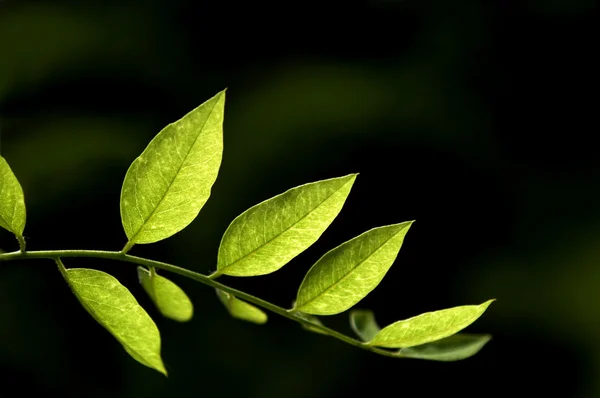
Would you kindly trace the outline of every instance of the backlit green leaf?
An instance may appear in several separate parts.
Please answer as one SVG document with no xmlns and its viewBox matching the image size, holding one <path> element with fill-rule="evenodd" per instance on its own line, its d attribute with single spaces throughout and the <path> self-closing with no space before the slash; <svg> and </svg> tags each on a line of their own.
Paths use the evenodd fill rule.
<svg viewBox="0 0 600 398">
<path fill-rule="evenodd" d="M 487 342 L 491 339 L 491 335 L 485 334 L 470 334 L 458 333 L 442 339 L 420 345 L 400 349 L 396 354 L 397 357 L 441 361 L 455 361 L 465 359 L 479 352 Z M 369 310 L 352 310 L 350 313 L 350 323 L 353 330 L 363 341 L 371 341 L 381 330 L 375 319 L 373 311 Z"/>
<path fill-rule="evenodd" d="M 134 359 L 147 366 L 167 375 L 160 355 L 161 341 L 158 329 L 153 321 L 132 295 L 127 288 L 120 284 L 118 280 L 106 273 L 97 270 L 87 269 L 65 269 L 59 262 L 59 268 L 76 296 L 86 310 L 122 344 L 125 349 Z"/>
<path fill-rule="evenodd" d="M 26 221 L 26 212 L 23 192 L 20 184 L 5 159 L 0 155 L 0 227 L 4 228 L 16 235 L 21 241 Z"/>
<path fill-rule="evenodd" d="M 296 309 L 303 312 L 318 315 L 332 315 L 345 311 L 360 301 L 379 284 L 395 260 L 402 244 L 405 236 L 413 221 L 401 223 L 372 229 L 344 243 L 328 252 L 316 262 L 306 275 L 299 289 L 296 301 Z"/>
<path fill-rule="evenodd" d="M 183 290 L 170 280 L 150 271 L 142 267 L 138 267 L 138 277 L 141 284 L 163 316 L 181 322 L 189 321 L 193 315 L 193 304 Z"/>
<path fill-rule="evenodd" d="M 169 237 L 183 229 L 193 221 L 209 197 L 213 183 L 216 180 L 222 157 L 222 128 L 224 112 L 225 91 L 222 91 L 186 115 L 182 119 L 167 126 L 157 134 L 140 156 L 134 160 L 126 174 L 122 188 L 120 205 L 122 221 L 128 240 L 127 249 L 136 244 L 156 242 Z"/>
<path fill-rule="evenodd" d="M 342 177 L 314 182 L 296 187 L 250 208 L 233 220 L 223 236 L 219 249 L 216 275 L 223 274 L 237 276 L 251 276 L 267 274 L 276 271 L 310 246 L 318 239 L 339 213 L 356 178 L 356 173 Z"/>
<path fill-rule="evenodd" d="M 397 356 L 401 357 L 441 361 L 455 361 L 465 359 L 474 355 L 482 349 L 485 344 L 491 340 L 491 335 L 485 334 L 465 334 L 459 333 L 439 340 L 421 345 L 405 348 L 398 351 Z"/>
<path fill-rule="evenodd" d="M 368 341 L 372 340 L 375 335 L 380 332 L 380 328 L 376 322 L 374 314 L 371 310 L 352 310 L 350 313 L 350 322 L 352 330 L 364 341 Z"/>
<path fill-rule="evenodd" d="M 392 348 L 402 348 L 415 346 L 438 340 L 452 335 L 467 327 L 482 315 L 488 307 L 495 300 L 493 299 L 479 305 L 473 305 L 461 306 L 422 314 L 409 319 L 396 322 L 384 328 L 371 340 L 367 344 L 373 346 Z"/>
<path fill-rule="evenodd" d="M 229 293 L 216 289 L 217 295 L 229 312 L 232 317 L 258 324 L 263 324 L 267 322 L 268 318 L 267 314 L 260 309 L 244 301 L 238 299 Z"/>
</svg>

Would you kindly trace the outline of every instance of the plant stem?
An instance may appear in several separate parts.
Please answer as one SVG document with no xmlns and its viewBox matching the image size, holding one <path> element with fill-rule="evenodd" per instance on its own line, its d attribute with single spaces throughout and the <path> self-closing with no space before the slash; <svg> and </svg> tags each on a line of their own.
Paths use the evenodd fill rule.
<svg viewBox="0 0 600 398">
<path fill-rule="evenodd" d="M 26 243 L 24 237 L 20 235 L 17 235 L 16 237 L 18 241 L 20 250 L 21 252 L 25 252 L 26 250 Z"/>
<path fill-rule="evenodd" d="M 208 275 L 208 278 L 213 280 L 217 278 L 222 275 L 222 272 L 218 270 L 217 270 L 212 273 L 213 274 Z"/>
<path fill-rule="evenodd" d="M 121 252 L 121 253 L 126 254 L 134 245 L 135 244 L 131 241 L 133 240 L 129 240 L 124 247 Z"/>
<path fill-rule="evenodd" d="M 218 289 L 289 319 L 319 330 L 325 334 L 351 345 L 379 354 L 392 357 L 402 356 L 395 352 L 370 346 L 327 327 L 310 322 L 295 315 L 292 310 L 288 310 L 249 294 L 227 286 L 213 280 L 215 274 L 208 276 L 170 264 L 125 254 L 124 252 L 91 250 L 49 250 L 47 251 L 20 251 L 0 254 L 0 262 L 17 260 L 36 259 L 51 259 L 57 262 L 62 258 L 76 257 L 99 258 L 127 262 L 145 266 L 151 269 L 156 268 L 175 273 L 204 284 L 213 288 Z"/>
</svg>

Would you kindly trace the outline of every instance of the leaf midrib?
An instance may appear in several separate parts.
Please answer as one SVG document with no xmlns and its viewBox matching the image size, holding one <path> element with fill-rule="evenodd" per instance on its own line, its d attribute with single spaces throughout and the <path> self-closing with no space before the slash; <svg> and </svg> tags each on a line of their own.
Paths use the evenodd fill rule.
<svg viewBox="0 0 600 398">
<path fill-rule="evenodd" d="M 381 244 L 358 264 L 347 272 L 340 278 L 334 283 L 329 286 L 321 292 L 301 305 L 300 307 L 296 307 L 296 309 L 301 308 L 307 305 L 325 294 L 330 290 L 336 286 L 344 281 L 351 274 L 358 268 L 363 265 L 364 262 L 374 255 L 386 244 L 392 239 L 397 236 L 400 232 L 404 230 L 404 228 L 402 228 Z"/>
<path fill-rule="evenodd" d="M 185 156 L 183 160 L 178 168 L 174 178 L 170 182 L 164 193 L 157 204 L 154 208 L 150 214 L 138 229 L 136 233 L 128 240 L 135 243 L 135 238 L 144 230 L 146 225 L 148 224 L 155 214 L 157 210 L 163 202 L 165 198 L 168 194 L 178 177 L 180 172 L 187 160 L 191 151 L 195 146 L 204 129 L 218 102 L 220 101 L 221 97 L 219 96 L 206 118 L 200 129 L 198 134 L 194 140 L 193 144 L 189 147 Z M 137 177 L 136 179 L 136 185 L 137 183 Z M 136 161 L 140 158 L 138 157 Z M 176 122 L 170 125 L 177 123 Z M 137 175 L 137 168 L 136 173 Z"/>
<path fill-rule="evenodd" d="M 264 247 L 279 237 L 306 218 L 310 214 L 322 205 L 336 194 L 349 183 L 353 180 L 351 179 L 343 184 L 330 195 L 321 202 L 314 207 L 295 222 L 273 237 L 261 245 L 246 254 L 233 262 L 229 264 L 218 269 L 219 272 L 229 268 L 255 254 Z"/>
</svg>

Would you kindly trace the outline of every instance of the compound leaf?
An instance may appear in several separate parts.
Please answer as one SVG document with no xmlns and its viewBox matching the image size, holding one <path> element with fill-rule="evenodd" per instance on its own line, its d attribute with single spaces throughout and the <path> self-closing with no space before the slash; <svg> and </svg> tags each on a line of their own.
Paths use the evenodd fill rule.
<svg viewBox="0 0 600 398">
<path fill-rule="evenodd" d="M 123 345 L 124 349 L 137 361 L 166 375 L 167 373 L 160 354 L 161 342 L 159 331 L 152 319 L 139 304 L 127 288 L 120 284 L 118 280 L 109 274 L 97 270 L 77 268 L 67 270 L 59 261 L 59 268 L 75 295 L 86 310 Z"/>
<path fill-rule="evenodd" d="M 357 309 L 350 312 L 350 324 L 353 331 L 360 337 L 362 341 L 369 341 L 373 339 L 378 332 L 379 334 L 380 328 L 375 319 L 373 311 L 369 310 L 361 310 Z"/>
<path fill-rule="evenodd" d="M 238 299 L 229 293 L 216 289 L 217 295 L 232 317 L 258 324 L 263 324 L 267 322 L 268 318 L 267 314 L 260 309 L 244 301 Z"/>
<path fill-rule="evenodd" d="M 26 210 L 22 188 L 7 162 L 1 155 L 0 158 L 0 227 L 4 228 L 16 235 L 20 242 L 22 241 L 26 220 Z"/>
<path fill-rule="evenodd" d="M 193 305 L 190 299 L 182 289 L 170 280 L 161 276 L 142 267 L 138 267 L 138 278 L 142 286 L 155 304 L 162 315 L 173 320 L 181 322 L 189 321 L 193 315 Z"/>
<path fill-rule="evenodd" d="M 391 348 L 402 348 L 415 346 L 438 340 L 452 335 L 467 327 L 482 315 L 494 300 L 493 299 L 479 305 L 473 305 L 461 306 L 422 314 L 406 320 L 398 321 L 384 328 L 371 340 L 366 345 Z"/>
<path fill-rule="evenodd" d="M 401 357 L 449 362 L 465 359 L 478 353 L 491 339 L 491 335 L 487 334 L 467 334 L 460 333 L 432 342 L 416 346 L 404 348 L 398 351 L 397 356 Z"/>
<path fill-rule="evenodd" d="M 253 276 L 266 274 L 276 271 L 314 243 L 337 216 L 345 202 L 357 175 L 351 174 L 346 176 L 314 182 L 296 187 L 252 207 L 234 219 L 224 234 L 219 249 L 216 275 L 223 274 L 235 276 Z"/>
<path fill-rule="evenodd" d="M 136 244 L 153 243 L 169 237 L 183 229 L 193 221 L 209 197 L 213 183 L 216 179 L 221 162 L 223 146 L 222 129 L 224 111 L 225 91 L 222 91 L 177 121 L 167 126 L 155 136 L 140 156 L 134 160 L 127 172 L 122 187 L 120 204 L 122 223 L 128 239 L 127 249 Z"/>
<path fill-rule="evenodd" d="M 402 244 L 405 236 L 413 221 L 400 223 L 372 229 L 344 243 L 328 252 L 313 265 L 305 277 L 299 289 L 296 301 L 296 309 L 302 312 L 318 315 L 330 315 L 337 314 L 346 310 L 360 301 L 379 284 L 395 260 Z"/>
</svg>

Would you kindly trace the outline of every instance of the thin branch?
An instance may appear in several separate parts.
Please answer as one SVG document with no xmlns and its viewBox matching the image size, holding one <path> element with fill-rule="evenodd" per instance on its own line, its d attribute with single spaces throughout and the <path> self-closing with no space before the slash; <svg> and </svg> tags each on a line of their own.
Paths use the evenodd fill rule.
<svg viewBox="0 0 600 398">
<path fill-rule="evenodd" d="M 68 257 L 76 257 L 99 258 L 127 262 L 148 267 L 161 269 L 165 271 L 172 272 L 220 290 L 289 319 L 317 330 L 353 346 L 382 355 L 399 358 L 399 353 L 388 350 L 369 346 L 360 341 L 349 337 L 332 329 L 311 322 L 295 315 L 293 311 L 278 306 L 257 297 L 222 284 L 213 280 L 215 274 L 208 276 L 170 264 L 126 254 L 122 252 L 91 250 L 50 250 L 48 251 L 32 251 L 26 252 L 22 251 L 0 254 L 0 262 L 31 259 L 51 259 L 55 261 Z"/>
</svg>

